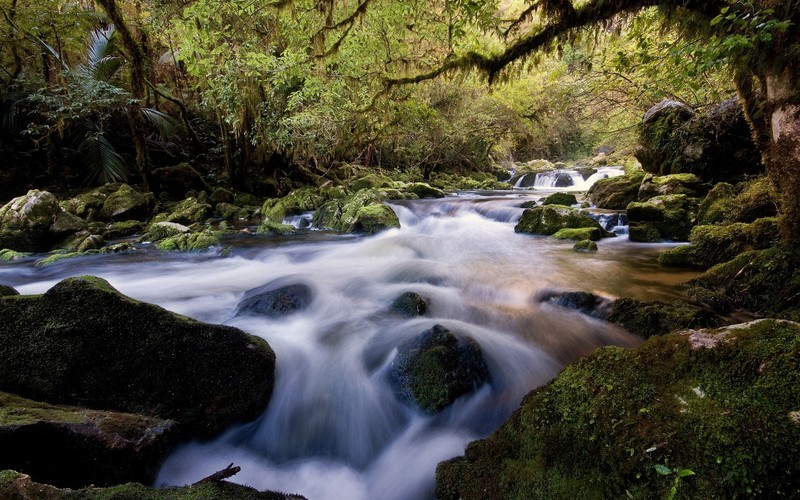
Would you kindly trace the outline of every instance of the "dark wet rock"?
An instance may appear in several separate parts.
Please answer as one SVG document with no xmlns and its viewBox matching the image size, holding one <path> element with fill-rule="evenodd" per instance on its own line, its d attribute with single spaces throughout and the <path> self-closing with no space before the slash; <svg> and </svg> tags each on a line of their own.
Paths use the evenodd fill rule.
<svg viewBox="0 0 800 500">
<path fill-rule="evenodd" d="M 548 303 L 562 307 L 573 309 L 600 319 L 606 319 L 609 313 L 608 307 L 612 300 L 588 292 L 580 291 L 568 291 L 546 290 L 538 294 L 537 299 L 539 302 Z"/>
<path fill-rule="evenodd" d="M 106 486 L 128 482 L 150 483 L 154 480 L 158 467 L 169 449 L 176 442 L 175 421 L 126 413 L 96 410 L 37 402 L 0 391 L 0 455 L 0 469 L 13 469 L 32 475 L 41 481 L 65 487 Z"/>
<path fill-rule="evenodd" d="M 275 282 L 247 291 L 237 307 L 235 314 L 258 314 L 270 317 L 282 317 L 303 310 L 309 306 L 313 299 L 313 291 L 308 285 L 301 283 L 295 283 L 283 286 L 279 283 Z"/>
<path fill-rule="evenodd" d="M 797 445 L 800 441 L 800 384 L 795 383 L 800 375 L 800 326 L 793 323 L 767 320 L 715 330 L 694 330 L 651 338 L 636 350 L 607 346 L 565 368 L 554 380 L 528 394 L 512 417 L 488 438 L 469 444 L 464 455 L 441 463 L 436 471 L 436 499 L 574 498 L 668 498 L 677 483 L 681 498 L 717 498 L 750 492 L 759 497 L 774 498 L 800 491 L 800 463 L 797 459 Z M 669 475 L 663 475 L 656 466 L 661 466 Z M 768 421 L 768 431 L 761 425 Z"/>
<path fill-rule="evenodd" d="M 142 232 L 144 228 L 144 223 L 133 220 L 127 220 L 129 221 L 116 222 L 108 225 L 103 236 L 107 239 L 116 239 L 134 235 Z"/>
<path fill-rule="evenodd" d="M 639 191 L 642 181 L 646 174 L 638 168 L 624 175 L 599 180 L 588 191 L 587 196 L 597 207 L 606 209 L 623 210 L 627 207 L 627 205 L 638 200 Z"/>
<path fill-rule="evenodd" d="M 9 297 L 0 302 L 0 389 L 29 398 L 54 404 L 79 404 L 93 409 L 122 411 L 175 420 L 190 435 L 209 436 L 235 422 L 254 418 L 262 413 L 269 401 L 274 381 L 274 354 L 266 342 L 232 327 L 205 324 L 167 311 L 160 307 L 136 301 L 121 294 L 102 279 L 90 277 L 64 279 L 41 296 Z"/>
<path fill-rule="evenodd" d="M 656 105 L 648 111 L 639 127 L 639 145 L 636 156 L 645 171 L 658 175 L 691 173 L 708 182 L 725 181 L 763 172 L 760 154 L 753 142 L 749 126 L 737 98 L 732 98 L 712 106 L 699 114 L 684 105 L 673 101 L 665 101 Z"/>
<path fill-rule="evenodd" d="M 459 339 L 451 332 L 439 324 L 422 334 L 416 339 L 402 346 L 391 366 L 391 381 L 401 399 L 413 402 L 424 411 L 431 414 L 441 411 L 460 396 L 475 390 L 489 380 L 488 368 L 478 345 L 473 339 Z"/>
<path fill-rule="evenodd" d="M 646 338 L 655 335 L 660 335 L 672 332 L 679 329 L 712 327 L 719 326 L 720 320 L 714 313 L 707 309 L 682 301 L 666 301 L 660 300 L 644 301 L 627 298 L 614 300 L 607 308 L 608 313 L 606 319 L 611 322 L 619 325 L 631 332 Z"/>
<path fill-rule="evenodd" d="M 20 294 L 18 291 L 12 287 L 5 285 L 0 284 L 0 297 L 12 296 L 16 296 Z"/>
<path fill-rule="evenodd" d="M 107 487 L 89 487 L 77 490 L 58 488 L 32 480 L 30 476 L 11 470 L 1 470 L 0 475 L 0 498 L 19 500 L 25 499 L 72 500 L 194 500 L 204 499 L 225 500 L 304 500 L 303 496 L 267 491 L 259 491 L 249 487 L 226 481 L 210 482 L 188 486 L 167 488 L 151 488 L 138 483 L 130 483 Z"/>
<path fill-rule="evenodd" d="M 541 200 L 541 205 L 556 205 L 569 206 L 577 204 L 577 200 L 574 194 L 566 193 L 555 193 L 548 196 Z"/>
<path fill-rule="evenodd" d="M 428 308 L 426 301 L 418 294 L 414 292 L 405 292 L 396 298 L 392 303 L 390 307 L 390 311 L 400 315 L 409 318 L 426 315 Z"/>
<path fill-rule="evenodd" d="M 221 203 L 235 204 L 236 198 L 234 193 L 224 188 L 218 187 L 210 194 L 208 199 L 211 204 L 215 206 Z"/>
<path fill-rule="evenodd" d="M 169 199 L 178 200 L 185 198 L 188 192 L 193 191 L 198 193 L 204 191 L 211 191 L 200 174 L 188 163 L 182 163 L 174 166 L 158 168 L 152 171 L 154 185 L 158 192 L 166 194 Z"/>
<path fill-rule="evenodd" d="M 519 222 L 515 227 L 515 232 L 535 234 L 552 235 L 565 228 L 596 228 L 603 231 L 596 220 L 579 210 L 561 206 L 553 205 L 542 207 L 537 207 L 525 210 Z"/>
<path fill-rule="evenodd" d="M 155 196 L 151 193 L 140 193 L 135 190 L 126 184 L 122 184 L 116 191 L 107 196 L 99 213 L 99 217 L 104 219 L 117 221 L 134 220 L 146 220 L 151 216 L 155 205 Z"/>
</svg>

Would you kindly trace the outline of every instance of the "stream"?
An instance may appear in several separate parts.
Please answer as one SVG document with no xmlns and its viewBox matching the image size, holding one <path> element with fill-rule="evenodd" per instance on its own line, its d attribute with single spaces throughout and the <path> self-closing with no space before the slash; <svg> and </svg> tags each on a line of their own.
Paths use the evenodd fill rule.
<svg viewBox="0 0 800 500">
<path fill-rule="evenodd" d="M 368 237 L 304 230 L 291 237 L 237 237 L 224 242 L 232 250 L 187 254 L 165 254 L 149 248 L 127 254 L 79 257 L 40 268 L 31 261 L 0 263 L 0 281 L 25 294 L 41 293 L 65 277 L 87 274 L 101 276 L 127 295 L 206 322 L 229 324 L 267 340 L 277 355 L 276 385 L 268 410 L 255 421 L 234 426 L 212 441 L 184 443 L 170 454 L 157 476 L 156 486 L 190 484 L 234 462 L 243 470 L 231 480 L 259 488 L 302 494 L 311 499 L 431 499 L 437 462 L 462 454 L 467 443 L 487 435 L 507 419 L 525 394 L 554 377 L 565 365 L 603 345 L 636 346 L 642 341 L 616 326 L 537 299 L 546 290 L 584 290 L 610 297 L 624 296 L 645 299 L 677 297 L 679 284 L 695 274 L 659 268 L 655 256 L 669 244 L 632 244 L 625 235 L 600 241 L 597 253 L 575 253 L 570 242 L 514 233 L 514 224 L 523 213 L 519 203 L 548 194 L 541 191 L 509 191 L 492 193 L 464 193 L 443 199 L 392 202 L 402 226 Z M 461 337 L 472 337 L 480 346 L 490 372 L 490 382 L 433 416 L 424 414 L 394 395 L 388 375 L 398 347 L 439 323 Z M 276 281 L 287 284 L 305 283 L 314 293 L 306 310 L 280 318 L 233 315 L 245 291 Z M 388 313 L 392 299 L 409 290 L 422 295 L 430 305 L 427 315 L 408 320 Z"/>
</svg>

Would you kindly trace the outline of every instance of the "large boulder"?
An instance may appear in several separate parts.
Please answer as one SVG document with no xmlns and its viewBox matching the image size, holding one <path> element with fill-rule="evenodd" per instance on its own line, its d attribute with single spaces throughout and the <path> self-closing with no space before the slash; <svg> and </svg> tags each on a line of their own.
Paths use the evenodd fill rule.
<svg viewBox="0 0 800 500">
<path fill-rule="evenodd" d="M 149 483 L 154 480 L 158 467 L 169 449 L 175 442 L 175 421 L 126 413 L 93 410 L 38 402 L 0 391 L 0 455 L 0 469 L 13 469 L 32 475 L 40 481 L 67 487 L 84 487 L 91 484 L 102 486 L 131 482 Z"/>
<path fill-rule="evenodd" d="M 436 474 L 436 499 L 560 498 L 669 498 L 677 492 L 681 498 L 722 498 L 748 494 L 766 498 L 789 496 L 800 490 L 800 463 L 797 459 L 797 445 L 800 441 L 800 356 L 800 324 L 767 320 L 715 330 L 693 330 L 651 338 L 635 351 L 606 346 L 571 365 L 548 384 L 533 391 L 505 424 L 488 438 L 469 444 L 464 455 L 439 464 Z"/>
<path fill-rule="evenodd" d="M 489 371 L 478 344 L 470 338 L 458 339 L 452 332 L 440 325 L 436 325 L 414 340 L 400 347 L 399 351 L 391 366 L 391 381 L 400 398 L 414 403 L 427 413 L 432 414 L 440 411 L 453 402 L 460 396 L 477 389 L 489 379 Z"/>
<path fill-rule="evenodd" d="M 159 213 L 153 220 L 154 223 L 161 222 L 172 222 L 188 226 L 195 223 L 203 223 L 215 213 L 210 205 L 192 197 L 189 197 L 172 206 L 169 212 Z"/>
<path fill-rule="evenodd" d="M 691 173 L 708 182 L 725 181 L 763 172 L 760 155 L 752 139 L 749 127 L 737 98 L 732 98 L 708 108 L 701 113 L 696 113 L 684 104 L 667 100 L 656 105 L 646 113 L 639 127 L 639 147 L 635 155 L 645 171 L 658 175 Z"/>
<path fill-rule="evenodd" d="M 639 200 L 647 200 L 655 196 L 677 194 L 684 194 L 690 197 L 702 198 L 708 193 L 711 188 L 710 184 L 704 182 L 694 174 L 675 174 L 660 176 L 655 176 L 651 174 L 647 174 L 640 185 L 638 197 Z"/>
<path fill-rule="evenodd" d="M 210 189 L 200 174 L 188 163 L 183 163 L 173 166 L 159 168 L 152 171 L 152 175 L 154 186 L 158 192 L 165 194 L 169 199 L 178 200 L 185 198 L 189 192 L 195 192 L 210 191 Z"/>
<path fill-rule="evenodd" d="M 37 400 L 60 404 L 80 404 L 94 409 L 122 411 L 175 420 L 183 430 L 194 435 L 210 436 L 236 421 L 251 419 L 263 412 L 270 398 L 274 381 L 274 354 L 266 342 L 232 327 L 205 324 L 177 315 L 157 306 L 139 302 L 122 295 L 102 279 L 85 276 L 61 281 L 41 296 L 3 297 L 0 304 L 0 389 Z"/>
<path fill-rule="evenodd" d="M 399 227 L 399 222 L 393 212 L 389 214 L 386 210 L 392 211 L 388 208 L 375 208 L 388 199 L 402 198 L 403 194 L 396 190 L 362 189 L 343 198 L 334 198 L 324 203 L 315 211 L 313 219 L 315 225 L 322 229 L 330 229 L 342 232 L 365 231 L 374 224 L 376 230 L 388 227 Z"/>
<path fill-rule="evenodd" d="M 655 242 L 665 239 L 675 241 L 687 241 L 692 228 L 695 224 L 698 204 L 697 200 L 682 194 L 657 196 L 644 202 L 635 202 L 628 205 L 627 210 L 627 216 L 629 224 L 629 237 L 631 241 L 646 242 Z"/>
<path fill-rule="evenodd" d="M 348 230 L 350 232 L 363 232 L 371 235 L 386 229 L 393 228 L 400 228 L 400 223 L 398 217 L 392 209 L 386 205 L 377 203 L 363 207 L 358 210 L 352 223 Z"/>
<path fill-rule="evenodd" d="M 281 280 L 247 291 L 238 305 L 234 315 L 253 314 L 263 315 L 269 317 L 281 317 L 303 310 L 309 306 L 313 299 L 313 292 L 310 286 L 303 283 L 293 283 L 284 285 Z"/>
<path fill-rule="evenodd" d="M 608 304 L 606 319 L 610 322 L 620 325 L 630 332 L 646 338 L 656 335 L 663 335 L 679 329 L 714 327 L 719 326 L 720 320 L 714 313 L 705 308 L 682 301 L 667 301 L 661 300 L 645 301 L 628 298 L 620 298 Z"/>
<path fill-rule="evenodd" d="M 103 219 L 116 221 L 135 220 L 145 220 L 151 216 L 155 205 L 155 196 L 151 193 L 139 193 L 131 187 L 123 183 L 115 192 L 109 194 L 105 200 L 100 210 L 99 215 Z"/>
<path fill-rule="evenodd" d="M 102 209 L 105 202 L 109 195 L 119 190 L 121 184 L 112 184 L 114 183 L 101 186 L 82 193 L 74 197 L 61 202 L 62 208 L 66 211 L 88 221 L 92 221 L 98 218 L 99 214 Z"/>
<path fill-rule="evenodd" d="M 698 212 L 698 224 L 708 224 L 744 222 L 752 222 L 760 218 L 777 216 L 779 203 L 766 176 L 762 176 L 734 185 L 723 183 L 716 184 L 701 203 Z"/>
<path fill-rule="evenodd" d="M 217 500 L 305 500 L 302 496 L 269 491 L 259 491 L 249 487 L 226 481 L 209 481 L 177 488 L 151 488 L 138 483 L 130 483 L 109 487 L 89 487 L 78 490 L 59 488 L 32 480 L 30 476 L 11 470 L 0 470 L 0 498 L 19 500 L 43 498 L 49 500 L 107 500 L 111 499 L 184 500 L 212 499 Z"/>
<path fill-rule="evenodd" d="M 13 199 L 0 209 L 0 248 L 26 252 L 39 252 L 48 250 L 56 243 L 74 233 L 86 228 L 85 221 L 63 210 L 54 195 L 46 191 L 32 190 L 25 195 Z"/>
<path fill-rule="evenodd" d="M 637 201 L 640 187 L 646 174 L 640 169 L 635 169 L 623 175 L 599 180 L 590 188 L 587 194 L 588 199 L 595 205 L 600 208 L 618 210 L 624 210 L 629 203 Z"/>
<path fill-rule="evenodd" d="M 552 235 L 563 229 L 572 228 L 595 228 L 605 234 L 605 232 L 596 220 L 579 210 L 568 207 L 553 205 L 538 207 L 525 210 L 520 220 L 515 227 L 515 232 L 533 234 Z"/>
</svg>

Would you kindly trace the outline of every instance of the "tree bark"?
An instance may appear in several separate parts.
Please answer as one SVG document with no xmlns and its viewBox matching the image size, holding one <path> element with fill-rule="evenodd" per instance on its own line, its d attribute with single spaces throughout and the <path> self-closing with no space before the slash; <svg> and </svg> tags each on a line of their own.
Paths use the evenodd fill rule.
<svg viewBox="0 0 800 500">
<path fill-rule="evenodd" d="M 145 57 L 144 52 L 126 23 L 124 17 L 118 8 L 115 0 L 98 0 L 119 34 L 129 60 L 130 66 L 131 94 L 135 102 L 128 107 L 128 114 L 136 156 L 136 164 L 144 186 L 148 191 L 152 185 L 149 154 L 147 146 L 145 133 L 146 129 L 141 109 L 141 103 L 145 96 L 146 90 Z"/>
</svg>

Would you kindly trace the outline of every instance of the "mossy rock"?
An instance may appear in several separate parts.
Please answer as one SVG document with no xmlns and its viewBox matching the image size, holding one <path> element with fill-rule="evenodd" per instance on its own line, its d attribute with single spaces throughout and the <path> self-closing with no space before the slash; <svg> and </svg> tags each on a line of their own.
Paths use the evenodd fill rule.
<svg viewBox="0 0 800 500">
<path fill-rule="evenodd" d="M 326 201 L 326 197 L 321 194 L 319 188 L 310 187 L 293 190 L 283 198 L 269 199 L 264 202 L 261 212 L 263 220 L 278 223 L 282 223 L 287 216 L 296 215 L 305 212 L 313 211 L 322 205 Z"/>
<path fill-rule="evenodd" d="M 224 220 L 231 221 L 242 219 L 247 219 L 249 215 L 249 211 L 247 209 L 228 203 L 221 202 L 221 203 L 216 204 L 215 213 L 216 215 Z"/>
<path fill-rule="evenodd" d="M 672 101 L 665 101 L 648 110 L 639 127 L 639 146 L 635 154 L 645 171 L 658 175 L 691 173 L 708 182 L 726 181 L 763 172 L 760 154 L 753 141 L 748 124 L 737 98 L 732 98 L 707 108 L 702 113 L 696 113 L 685 105 Z"/>
<path fill-rule="evenodd" d="M 0 497 L 11 499 L 24 499 L 45 498 L 49 500 L 196 500 L 204 499 L 225 500 L 304 500 L 303 496 L 267 491 L 259 491 L 249 487 L 225 481 L 209 482 L 182 487 L 162 488 L 151 488 L 138 483 L 130 483 L 107 487 L 90 487 L 75 490 L 57 487 L 33 481 L 30 476 L 11 470 L 1 470 L 0 475 Z"/>
<path fill-rule="evenodd" d="M 18 291 L 12 287 L 5 285 L 0 284 L 0 297 L 7 297 L 20 295 Z"/>
<path fill-rule="evenodd" d="M 133 481 L 148 483 L 153 482 L 158 467 L 168 451 L 176 441 L 175 423 L 170 420 L 125 413 L 96 410 L 37 402 L 8 393 L 0 392 L 0 448 L 3 452 L 0 456 L 0 469 L 14 469 L 34 476 L 47 483 L 65 487 L 84 487 L 89 485 L 108 486 Z"/>
<path fill-rule="evenodd" d="M 729 261 L 739 254 L 748 250 L 769 248 L 779 242 L 779 230 L 777 218 L 772 217 L 758 220 L 750 224 L 738 223 L 723 225 L 707 225 L 697 226 L 693 228 L 689 238 L 691 245 L 687 247 L 680 247 L 663 252 L 659 257 L 659 263 L 667 266 L 674 265 L 707 269 L 714 265 Z"/>
<path fill-rule="evenodd" d="M 277 236 L 283 236 L 295 234 L 296 230 L 294 226 L 286 224 L 277 223 L 270 221 L 266 220 L 257 228 L 257 233 L 262 234 Z"/>
<path fill-rule="evenodd" d="M 594 241 L 588 240 L 580 240 L 573 246 L 573 250 L 581 253 L 594 252 L 598 251 L 598 245 Z"/>
<path fill-rule="evenodd" d="M 626 210 L 629 223 L 629 238 L 633 241 L 651 242 L 666 239 L 674 241 L 687 241 L 692 228 L 695 224 L 698 204 L 696 199 L 681 194 L 677 195 L 664 195 L 655 197 L 643 202 L 636 202 L 629 204 Z M 654 238 L 654 230 L 658 232 L 658 238 Z"/>
<path fill-rule="evenodd" d="M 515 227 L 515 232 L 534 234 L 552 235 L 563 229 L 573 228 L 597 228 L 602 234 L 603 230 L 597 221 L 579 210 L 567 207 L 554 205 L 531 208 L 524 211 L 522 217 Z"/>
<path fill-rule="evenodd" d="M 427 302 L 418 294 L 414 292 L 405 292 L 396 298 L 392 303 L 389 308 L 391 312 L 407 318 L 422 316 L 426 314 L 428 310 Z"/>
<path fill-rule="evenodd" d="M 96 219 L 102 209 L 106 199 L 111 194 L 115 192 L 120 188 L 121 184 L 106 184 L 102 186 L 80 194 L 61 203 L 62 208 L 66 211 L 83 219 L 88 221 L 92 221 Z"/>
<path fill-rule="evenodd" d="M 637 201 L 640 187 L 645 174 L 641 169 L 632 169 L 624 175 L 599 180 L 590 188 L 587 194 L 588 199 L 598 207 L 606 209 L 621 210 L 625 209 L 630 203 Z"/>
<path fill-rule="evenodd" d="M 724 263 L 714 266 L 690 282 L 691 287 L 688 292 L 690 296 L 724 314 L 737 309 L 747 310 L 761 317 L 768 316 L 800 321 L 800 279 L 800 250 L 783 246 L 777 246 L 769 249 L 747 251 Z"/>
<path fill-rule="evenodd" d="M 608 315 L 608 306 L 611 301 L 604 297 L 589 292 L 581 291 L 544 290 L 538 294 L 537 300 L 542 303 L 546 303 L 570 309 L 576 310 L 594 317 L 602 319 L 606 319 Z"/>
<path fill-rule="evenodd" d="M 322 229 L 330 229 L 342 232 L 361 230 L 356 224 L 359 211 L 363 208 L 372 205 L 380 205 L 389 197 L 384 190 L 370 189 L 362 189 L 342 199 L 333 199 L 323 204 L 314 214 L 313 221 L 316 226 Z M 393 218 L 383 209 L 373 209 L 378 216 L 385 216 L 387 221 Z"/>
<path fill-rule="evenodd" d="M 417 182 L 404 185 L 403 189 L 408 192 L 415 194 L 420 198 L 442 198 L 446 195 L 443 191 L 437 188 L 433 187 L 426 183 Z"/>
<path fill-rule="evenodd" d="M 93 409 L 121 411 L 175 420 L 188 435 L 210 436 L 235 422 L 254 418 L 263 412 L 270 398 L 274 381 L 274 354 L 266 342 L 232 327 L 205 324 L 170 312 L 160 307 L 136 301 L 119 293 L 106 280 L 86 276 L 63 280 L 42 295 L 12 297 L 0 301 L 0 390 L 53 404 L 79 404 Z"/>
<path fill-rule="evenodd" d="M 606 319 L 625 328 L 630 332 L 646 338 L 655 335 L 662 335 L 680 329 L 714 327 L 719 326 L 720 321 L 714 313 L 707 309 L 680 300 L 670 301 L 657 300 L 645 301 L 628 298 L 622 298 L 614 301 L 609 305 Z"/>
<path fill-rule="evenodd" d="M 169 212 L 159 214 L 153 219 L 152 223 L 165 222 L 172 222 L 188 226 L 194 223 L 203 223 L 213 215 L 213 209 L 209 204 L 201 202 L 195 198 L 191 197 L 185 199 L 173 206 Z"/>
<path fill-rule="evenodd" d="M 123 183 L 115 192 L 108 195 L 104 202 L 99 214 L 100 217 L 107 220 L 145 220 L 151 216 L 155 205 L 155 196 L 151 193 L 139 193 L 131 187 Z"/>
<path fill-rule="evenodd" d="M 368 174 L 353 181 L 350 187 L 354 192 L 365 189 L 372 189 L 389 188 L 394 187 L 394 181 L 388 177 L 378 174 Z"/>
<path fill-rule="evenodd" d="M 675 194 L 684 194 L 690 197 L 702 198 L 710 191 L 711 186 L 703 181 L 695 175 L 690 173 L 675 174 L 660 176 L 655 176 L 651 174 L 646 175 L 641 184 L 639 189 L 638 200 L 647 200 L 656 196 Z"/>
<path fill-rule="evenodd" d="M 736 203 L 735 199 L 738 193 L 737 189 L 734 185 L 723 182 L 719 182 L 713 187 L 699 205 L 698 214 L 698 224 L 705 225 L 720 223 L 729 222 L 729 216 L 736 207 Z"/>
<path fill-rule="evenodd" d="M 12 261 L 21 260 L 33 254 L 29 252 L 19 252 L 14 250 L 8 249 L 0 249 L 0 261 Z"/>
<path fill-rule="evenodd" d="M 416 339 L 400 347 L 399 351 L 391 367 L 391 381 L 400 398 L 414 403 L 426 413 L 433 414 L 442 410 L 460 396 L 475 390 L 489 380 L 488 368 L 477 343 L 469 338 L 460 340 L 449 330 L 440 325 L 435 325 L 432 329 L 425 331 Z"/>
<path fill-rule="evenodd" d="M 188 163 L 183 163 L 173 166 L 159 168 L 152 170 L 152 176 L 154 184 L 158 191 L 173 200 L 179 200 L 185 198 L 189 192 L 193 191 L 197 192 L 210 191 L 209 187 L 206 183 L 201 175 Z"/>
<path fill-rule="evenodd" d="M 577 199 L 574 194 L 566 193 L 554 193 L 541 200 L 541 205 L 556 205 L 569 206 L 577 204 Z"/>
<path fill-rule="evenodd" d="M 0 248 L 10 249 L 20 252 L 40 252 L 49 250 L 53 245 L 71 234 L 86 228 L 86 223 L 81 219 L 63 210 L 54 195 L 46 191 L 32 190 L 25 195 L 13 199 L 0 208 Z"/>
<path fill-rule="evenodd" d="M 598 241 L 604 236 L 605 232 L 601 229 L 597 227 L 587 227 L 583 228 L 568 228 L 562 229 L 550 236 L 555 239 L 561 239 L 579 241 L 587 240 Z"/>
<path fill-rule="evenodd" d="M 81 252 L 89 250 L 101 248 L 105 242 L 103 236 L 96 234 L 92 234 L 88 231 L 80 231 L 56 246 L 56 249 L 67 252 Z"/>
<path fill-rule="evenodd" d="M 173 222 L 157 222 L 150 225 L 145 234 L 142 235 L 139 239 L 140 242 L 156 242 L 171 237 L 188 233 L 192 230 L 187 226 Z"/>
<path fill-rule="evenodd" d="M 702 330 L 652 337 L 636 350 L 605 346 L 563 370 L 553 381 L 527 395 L 513 416 L 488 438 L 469 444 L 464 455 L 439 464 L 436 474 L 436 499 L 570 498 L 669 498 L 674 487 L 682 498 L 724 498 L 744 495 L 765 498 L 790 497 L 800 490 L 800 461 L 796 460 L 800 433 L 797 413 L 800 408 L 800 355 L 800 326 L 792 323 L 768 320 L 716 330 Z"/>
<path fill-rule="evenodd" d="M 350 232 L 363 232 L 371 235 L 387 229 L 400 227 L 399 219 L 392 209 L 386 205 L 380 204 L 371 204 L 359 209 L 351 226 Z"/>
<path fill-rule="evenodd" d="M 107 239 L 116 239 L 134 235 L 142 232 L 144 228 L 144 223 L 134 220 L 125 221 L 112 223 L 108 225 L 103 236 Z"/>
<path fill-rule="evenodd" d="M 236 199 L 236 195 L 233 192 L 221 187 L 217 187 L 211 194 L 208 199 L 211 204 L 215 206 L 221 203 L 234 204 Z"/>
<path fill-rule="evenodd" d="M 219 244 L 217 236 L 207 230 L 200 232 L 194 232 L 184 233 L 168 237 L 155 243 L 156 248 L 165 251 L 176 251 L 183 252 L 202 251 Z"/>
</svg>

